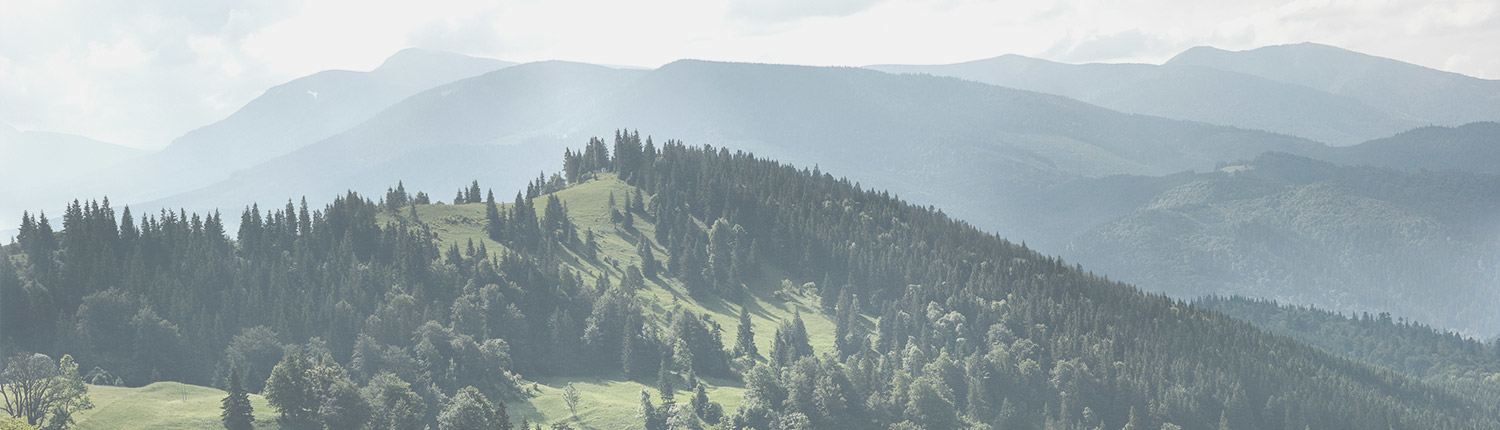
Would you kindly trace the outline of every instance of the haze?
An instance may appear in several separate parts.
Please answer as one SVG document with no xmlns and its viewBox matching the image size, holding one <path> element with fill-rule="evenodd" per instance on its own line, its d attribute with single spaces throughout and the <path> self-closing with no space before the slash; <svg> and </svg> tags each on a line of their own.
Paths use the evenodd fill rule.
<svg viewBox="0 0 1500 430">
<path fill-rule="evenodd" d="M 1012 53 L 1065 62 L 1160 62 L 1191 46 L 1208 45 L 1231 50 L 1312 41 L 1483 78 L 1500 78 L 1500 56 L 1494 56 L 1493 42 L 1500 39 L 1500 3 L 1489 1 L 1256 1 L 1216 4 L 1188 1 L 1077 1 L 1007 2 L 972 0 L 842 0 L 823 2 L 780 0 L 672 0 L 644 2 L 538 1 L 436 1 L 372 7 L 368 2 L 272 0 L 230 3 L 189 1 L 133 2 L 0 0 L 0 122 L 24 130 L 62 132 L 141 149 L 158 149 L 190 130 L 223 118 L 272 85 L 326 69 L 369 70 L 400 48 L 420 47 L 520 62 L 554 59 L 652 67 L 682 58 L 812 65 L 937 64 L 972 60 Z"/>
</svg>

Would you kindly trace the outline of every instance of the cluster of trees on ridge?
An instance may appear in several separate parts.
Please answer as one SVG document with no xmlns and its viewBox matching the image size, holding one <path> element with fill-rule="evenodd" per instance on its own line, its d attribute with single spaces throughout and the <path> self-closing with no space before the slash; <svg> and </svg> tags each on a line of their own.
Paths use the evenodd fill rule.
<svg viewBox="0 0 1500 430">
<path fill-rule="evenodd" d="M 265 393 L 285 426 L 334 428 L 443 428 L 462 415 L 499 426 L 497 400 L 523 400 L 531 394 L 523 378 L 580 375 L 656 380 L 658 395 L 642 392 L 639 413 L 645 428 L 858 428 L 1237 429 L 1500 428 L 1495 404 L 1327 354 L 1214 312 L 1107 280 L 921 207 L 813 169 L 799 169 L 747 154 L 668 141 L 660 147 L 634 133 L 617 133 L 611 152 L 600 139 L 564 156 L 564 173 L 535 181 L 505 209 L 485 195 L 487 233 L 505 249 L 439 245 L 429 224 L 410 214 L 382 224 L 376 216 L 422 200 L 394 190 L 378 202 L 351 192 L 318 211 L 294 204 L 264 212 L 254 205 L 245 211 L 232 241 L 219 214 L 114 212 L 107 201 L 70 204 L 61 231 L 53 231 L 44 216 L 26 216 L 15 245 L 0 248 L 0 291 L 6 350 L 70 352 L 101 381 L 119 380 L 130 386 L 168 379 Z M 758 276 L 769 265 L 812 283 L 836 323 L 836 351 L 814 352 L 799 317 L 780 326 L 771 351 L 755 351 L 753 328 L 742 322 L 731 344 L 710 318 L 677 309 L 653 320 L 636 294 L 648 277 L 677 279 L 691 296 L 745 300 L 744 280 Z M 551 191 L 586 180 L 608 171 L 637 189 L 619 209 L 618 223 L 653 222 L 657 235 L 646 238 L 667 250 L 663 265 L 642 246 L 643 267 L 631 267 L 620 280 L 598 275 L 592 285 L 560 258 L 593 253 L 591 231 L 578 232 Z M 743 379 L 747 391 L 739 409 L 726 412 L 702 395 L 699 376 Z M 856 321 L 859 314 L 879 316 L 873 332 Z M 684 406 L 674 400 L 678 386 L 696 393 Z M 459 193 L 467 203 L 479 200 L 476 184 Z"/>
</svg>

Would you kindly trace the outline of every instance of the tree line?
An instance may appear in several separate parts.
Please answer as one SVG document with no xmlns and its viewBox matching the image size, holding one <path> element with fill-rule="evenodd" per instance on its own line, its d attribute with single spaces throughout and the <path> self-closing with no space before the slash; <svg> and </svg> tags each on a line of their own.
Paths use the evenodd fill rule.
<svg viewBox="0 0 1500 430">
<path fill-rule="evenodd" d="M 419 201 L 398 184 L 377 201 L 350 191 L 319 210 L 291 202 L 274 209 L 247 206 L 232 240 L 219 214 L 115 212 L 107 200 L 70 203 L 57 232 L 43 215 L 25 215 L 15 244 L 0 248 L 0 281 L 6 350 L 72 353 L 80 365 L 129 386 L 172 380 L 265 394 L 286 426 L 332 428 L 441 428 L 465 417 L 497 416 L 497 405 L 535 395 L 525 380 L 557 375 L 656 380 L 656 397 L 643 391 L 638 412 L 645 429 L 710 427 L 767 429 L 838 428 L 1256 429 L 1497 428 L 1496 406 L 1321 351 L 1186 302 L 1144 293 L 974 228 L 939 212 L 815 169 L 798 168 L 728 149 L 653 141 L 622 130 L 609 148 L 601 138 L 564 153 L 562 173 L 539 177 L 504 207 L 474 182 L 457 193 L 465 203 L 485 204 L 485 235 L 502 245 L 443 243 L 414 210 Z M 778 267 L 815 295 L 835 323 L 834 351 L 813 351 L 800 315 L 780 323 L 770 351 L 759 351 L 746 315 L 735 329 L 733 342 L 709 316 L 674 308 L 655 319 L 636 293 L 651 279 L 673 279 L 693 298 L 747 299 L 746 282 L 765 275 L 764 267 Z M 638 222 L 653 222 L 656 235 L 642 238 L 668 250 L 659 259 L 648 245 L 636 248 L 644 265 L 627 267 L 617 280 L 603 272 L 586 277 L 562 261 L 571 255 L 596 258 L 593 232 L 578 230 L 553 192 L 609 173 L 634 187 L 610 217 L 624 229 Z M 727 411 L 703 395 L 699 377 L 743 379 L 747 392 L 739 408 Z M 676 391 L 695 393 L 678 405 Z"/>
</svg>

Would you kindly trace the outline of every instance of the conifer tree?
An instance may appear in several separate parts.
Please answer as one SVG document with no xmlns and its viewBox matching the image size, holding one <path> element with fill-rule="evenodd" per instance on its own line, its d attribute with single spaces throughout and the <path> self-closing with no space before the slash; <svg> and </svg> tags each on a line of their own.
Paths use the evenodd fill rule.
<svg viewBox="0 0 1500 430">
<path fill-rule="evenodd" d="M 493 413 L 490 419 L 490 430 L 513 430 L 513 426 L 508 415 L 507 408 L 505 402 L 500 399 L 496 399 Z"/>
<path fill-rule="evenodd" d="M 709 399 L 706 393 L 704 386 L 700 383 L 695 384 L 694 395 L 690 401 L 690 405 L 694 413 L 699 417 L 706 417 L 709 403 Z"/>
<path fill-rule="evenodd" d="M 649 240 L 641 239 L 637 246 L 637 252 L 642 261 L 641 268 L 643 275 L 647 278 L 655 278 L 660 264 L 656 259 Z"/>
<path fill-rule="evenodd" d="M 1129 410 L 1128 416 L 1128 420 L 1122 430 L 1145 430 L 1142 425 L 1136 411 L 1136 409 L 1133 405 Z"/>
<path fill-rule="evenodd" d="M 663 403 L 663 408 L 667 408 L 672 403 L 674 403 L 674 389 L 672 381 L 673 376 L 670 371 L 670 365 L 671 361 L 670 357 L 663 357 L 659 370 L 658 376 L 657 387 Z"/>
<path fill-rule="evenodd" d="M 221 420 L 227 430 L 249 430 L 253 428 L 253 407 L 249 401 L 248 394 L 244 388 L 237 368 L 231 367 L 229 379 L 228 395 L 222 399 L 222 407 Z"/>
<path fill-rule="evenodd" d="M 752 324 L 748 306 L 742 306 L 737 328 L 736 341 L 733 351 L 734 357 L 746 357 L 752 359 L 759 355 L 754 339 L 753 322 Z"/>
</svg>

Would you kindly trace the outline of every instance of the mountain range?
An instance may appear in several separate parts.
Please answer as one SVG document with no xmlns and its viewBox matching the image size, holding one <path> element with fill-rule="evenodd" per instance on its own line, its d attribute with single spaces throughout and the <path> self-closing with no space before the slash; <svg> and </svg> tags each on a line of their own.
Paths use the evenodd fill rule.
<svg viewBox="0 0 1500 430">
<path fill-rule="evenodd" d="M 10 229 L 23 211 L 55 207 L 66 198 L 107 195 L 121 202 L 142 202 L 182 193 L 228 178 L 233 173 L 341 132 L 364 121 L 385 108 L 417 92 L 458 79 L 514 65 L 508 62 L 419 49 L 409 49 L 398 52 L 371 72 L 336 70 L 324 71 L 272 87 L 227 118 L 189 132 L 161 150 L 127 158 L 115 156 L 119 150 L 75 153 L 60 145 L 50 145 L 49 153 L 16 153 L 22 164 L 49 167 L 48 161 L 84 157 L 90 159 L 112 157 L 110 163 L 76 163 L 40 171 L 71 172 L 67 175 L 32 175 L 25 181 L 6 181 L 0 190 L 10 197 L 0 209 L 0 220 Z"/>
<path fill-rule="evenodd" d="M 523 187 L 581 136 L 606 135 L 622 127 L 640 128 L 697 145 L 709 144 L 848 175 L 855 182 L 941 209 L 944 213 L 1147 289 L 1188 297 L 1209 293 L 1238 293 L 1352 311 L 1398 306 L 1403 312 L 1474 333 L 1500 332 L 1500 322 L 1452 317 L 1468 311 L 1417 300 L 1424 287 L 1384 259 L 1406 254 L 1450 258 L 1464 275 L 1440 278 L 1446 288 L 1492 290 L 1500 286 L 1481 269 L 1493 259 L 1490 236 L 1448 238 L 1452 231 L 1489 235 L 1482 207 L 1459 210 L 1471 218 L 1441 218 L 1411 204 L 1462 205 L 1461 194 L 1429 202 L 1391 201 L 1358 193 L 1335 165 L 1312 163 L 1304 177 L 1270 167 L 1299 158 L 1368 166 L 1388 178 L 1386 196 L 1458 189 L 1444 181 L 1464 179 L 1479 196 L 1490 192 L 1500 125 L 1460 123 L 1500 117 L 1486 113 L 1495 83 L 1312 44 L 1238 52 L 1192 49 L 1162 65 L 1070 65 L 1014 56 L 948 66 L 814 67 L 682 60 L 648 71 L 555 61 L 520 65 L 424 51 L 404 51 L 373 72 L 324 72 L 274 88 L 230 118 L 191 133 L 163 151 L 107 171 L 129 179 L 134 172 L 192 168 L 191 173 L 132 180 L 67 196 L 108 196 L 141 209 L 237 210 L 249 200 L 277 206 L 289 196 L 304 195 L 316 203 L 350 190 L 376 194 L 397 181 L 446 200 L 449 187 L 476 179 L 503 191 Z M 1271 256 L 1286 253 L 1279 245 L 1305 246 L 1298 253 L 1340 252 L 1322 261 L 1342 270 L 1369 270 L 1360 281 L 1329 282 L 1340 270 L 1294 276 Z M 1163 231 L 1220 239 L 1264 233 L 1316 237 L 1319 248 L 1298 240 L 1278 245 L 1238 239 L 1180 248 L 1159 245 Z M 1407 220 L 1419 226 L 1381 244 L 1398 247 L 1395 255 L 1359 257 L 1362 236 L 1328 233 L 1335 230 L 1378 231 Z M 1330 221 L 1303 225 L 1303 209 L 1337 207 L 1353 228 Z M 1454 105 L 1474 107 L 1458 113 L 1432 107 L 1453 88 L 1470 93 Z M 1394 204 L 1401 221 L 1359 215 L 1367 205 Z M 1296 203 L 1279 213 L 1231 214 L 1287 198 Z M 1318 77 L 1302 79 L 1255 64 L 1274 64 Z M 1215 187 L 1248 187 L 1247 194 L 1225 193 Z M 1188 266 L 1204 255 L 1223 261 Z M 1471 172 L 1432 175 L 1422 169 Z M 1269 151 L 1289 157 L 1257 158 Z"/>
<path fill-rule="evenodd" d="M 1062 95 L 1120 111 L 1228 125 L 1299 136 L 1337 146 L 1352 145 L 1424 125 L 1460 125 L 1471 122 L 1500 120 L 1500 81 L 1485 80 L 1357 53 L 1326 45 L 1307 43 L 1234 52 L 1205 47 L 1191 48 L 1161 65 L 1135 64 L 1066 64 L 1014 55 L 948 65 L 876 65 L 869 68 L 896 73 L 914 73 L 948 76 L 1003 86 Z"/>
</svg>

